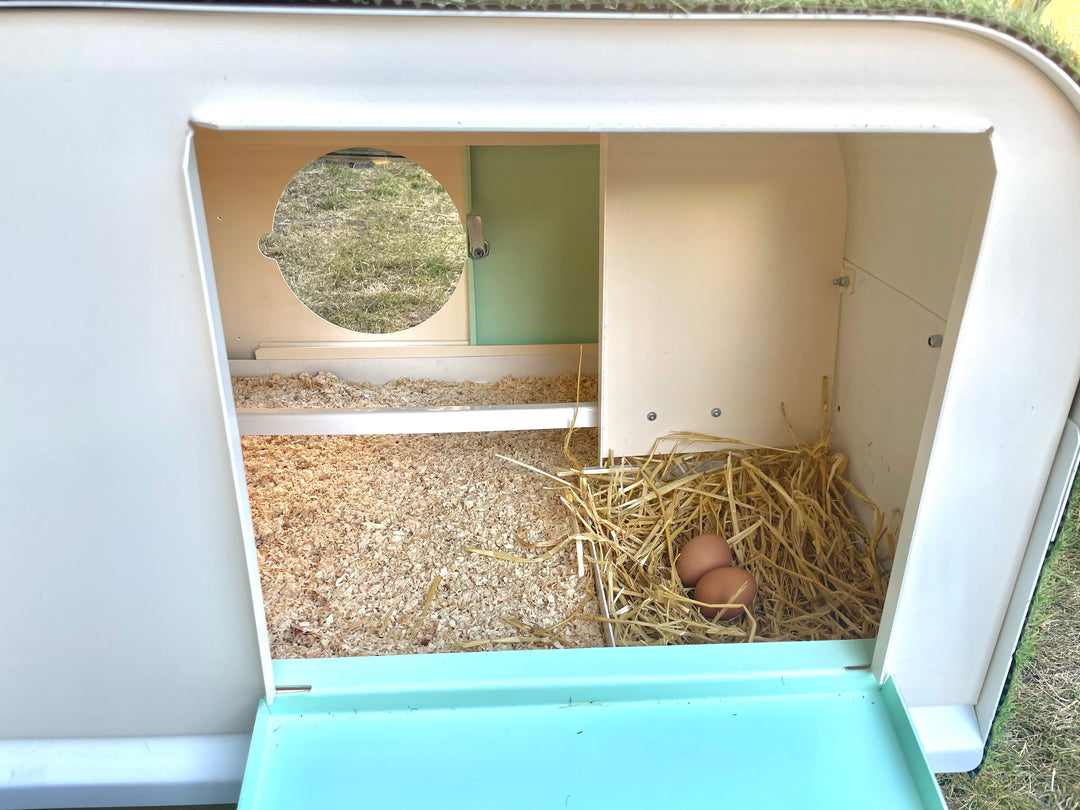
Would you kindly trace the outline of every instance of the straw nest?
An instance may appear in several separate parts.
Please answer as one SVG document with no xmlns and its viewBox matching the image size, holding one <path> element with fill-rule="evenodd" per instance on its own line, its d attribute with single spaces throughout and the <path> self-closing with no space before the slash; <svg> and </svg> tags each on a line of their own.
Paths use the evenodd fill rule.
<svg viewBox="0 0 1080 810">
<path fill-rule="evenodd" d="M 567 454 L 573 468 L 554 475 L 536 470 L 562 486 L 562 498 L 578 529 L 536 557 L 522 558 L 486 552 L 507 559 L 542 562 L 569 545 L 577 545 L 579 566 L 592 562 L 602 585 L 606 610 L 594 620 L 610 624 L 617 645 L 652 645 L 765 640 L 809 640 L 875 637 L 879 626 L 895 539 L 898 512 L 888 519 L 844 477 L 848 458 L 831 450 L 827 407 L 818 441 L 785 449 L 699 434 L 675 433 L 663 437 L 670 450 L 608 463 L 588 470 Z M 726 537 L 737 565 L 750 571 L 759 583 L 755 605 L 734 621 L 712 621 L 703 617 L 691 591 L 681 585 L 673 566 L 683 546 L 694 536 L 708 532 Z M 853 500 L 864 503 L 873 517 L 866 528 L 852 509 Z M 679 452 L 689 444 L 716 448 L 700 452 Z"/>
</svg>

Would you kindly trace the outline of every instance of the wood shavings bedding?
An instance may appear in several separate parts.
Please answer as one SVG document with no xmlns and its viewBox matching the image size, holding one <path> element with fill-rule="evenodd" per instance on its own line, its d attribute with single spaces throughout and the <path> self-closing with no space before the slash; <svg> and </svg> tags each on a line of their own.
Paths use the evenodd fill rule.
<svg viewBox="0 0 1080 810">
<path fill-rule="evenodd" d="M 316 408 L 433 407 L 449 405 L 484 405 L 562 403 L 576 401 L 577 374 L 569 374 L 548 378 L 508 377 L 493 383 L 457 382 L 442 382 L 403 378 L 380 385 L 344 381 L 327 372 L 321 372 L 313 376 L 306 374 L 231 378 L 236 406 L 243 408 Z M 582 376 L 580 402 L 595 401 L 598 397 L 597 376 Z"/>
<path fill-rule="evenodd" d="M 594 617 L 598 611 L 590 568 L 579 578 L 576 551 L 569 547 L 544 564 L 515 564 L 467 552 L 470 547 L 530 556 L 527 544 L 553 544 L 565 536 L 571 524 L 554 485 L 530 471 L 496 457 L 498 453 L 549 471 L 565 466 L 563 430 L 504 433 L 350 437 L 243 437 L 243 448 L 272 653 L 277 658 L 317 657 L 455 651 L 476 640 L 516 638 L 525 640 L 498 644 L 499 649 L 563 646 L 602 646 L 602 632 L 597 621 L 571 619 L 575 612 Z M 597 459 L 597 430 L 579 430 L 574 435 L 572 451 L 581 459 Z M 569 620 L 555 631 L 559 641 L 536 631 Z M 428 611 L 423 612 L 427 594 L 438 576 Z"/>
</svg>

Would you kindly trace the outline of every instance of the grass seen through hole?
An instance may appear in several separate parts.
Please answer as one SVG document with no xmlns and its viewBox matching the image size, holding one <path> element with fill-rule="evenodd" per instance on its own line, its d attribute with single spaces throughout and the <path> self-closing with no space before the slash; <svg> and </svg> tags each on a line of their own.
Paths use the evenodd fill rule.
<svg viewBox="0 0 1080 810">
<path fill-rule="evenodd" d="M 274 230 L 259 241 L 263 254 L 277 261 L 287 283 L 300 300 L 317 315 L 341 327 L 364 333 L 392 333 L 423 323 L 446 304 L 459 282 L 466 254 L 466 241 L 459 212 L 445 189 L 422 167 L 401 159 L 356 160 L 325 156 L 305 166 L 286 187 L 275 213 Z"/>
</svg>

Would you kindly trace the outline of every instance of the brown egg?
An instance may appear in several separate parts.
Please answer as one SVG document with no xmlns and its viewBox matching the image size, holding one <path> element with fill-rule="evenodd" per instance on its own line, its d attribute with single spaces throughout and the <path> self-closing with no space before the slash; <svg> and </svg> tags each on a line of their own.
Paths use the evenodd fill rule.
<svg viewBox="0 0 1080 810">
<path fill-rule="evenodd" d="M 687 587 L 694 587 L 704 574 L 714 569 L 732 565 L 732 552 L 725 539 L 716 534 L 702 534 L 692 539 L 684 546 L 675 563 L 675 569 L 682 583 Z"/>
<path fill-rule="evenodd" d="M 713 569 L 700 578 L 694 593 L 694 600 L 710 604 L 730 604 L 751 605 L 757 593 L 757 583 L 753 576 L 744 569 L 732 567 Z M 719 620 L 729 620 L 746 614 L 741 608 L 727 608 L 720 613 Z M 710 619 L 715 618 L 720 609 L 698 606 L 702 615 Z"/>
</svg>

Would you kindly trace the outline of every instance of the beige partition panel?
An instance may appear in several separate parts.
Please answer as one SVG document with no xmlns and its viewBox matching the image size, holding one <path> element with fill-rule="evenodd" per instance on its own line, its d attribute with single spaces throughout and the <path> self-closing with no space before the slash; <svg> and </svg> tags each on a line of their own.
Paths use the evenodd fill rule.
<svg viewBox="0 0 1080 810">
<path fill-rule="evenodd" d="M 446 305 L 426 321 L 412 328 L 389 334 L 364 334 L 334 325 L 309 310 L 288 287 L 275 261 L 262 255 L 257 247 L 260 237 L 272 229 L 275 209 L 285 187 L 301 168 L 324 153 L 348 147 L 376 147 L 400 154 L 426 169 L 446 189 L 464 219 L 467 206 L 465 151 L 469 145 L 559 145 L 602 144 L 607 136 L 594 134 L 528 133 L 460 133 L 229 131 L 196 127 L 195 143 L 222 316 L 230 359 L 252 359 L 261 346 L 290 344 L 298 348 L 291 357 L 341 355 L 343 346 L 355 346 L 358 352 L 381 346 L 466 346 L 469 342 L 469 297 L 464 264 L 461 279 Z"/>
<path fill-rule="evenodd" d="M 850 135 L 841 137 L 849 202 L 845 254 L 853 284 L 843 299 L 837 360 L 836 408 L 833 415 L 835 446 L 850 457 L 850 478 L 886 515 L 905 508 L 925 423 L 936 424 L 940 401 L 930 401 L 938 364 L 949 363 L 981 239 L 995 171 L 988 135 L 918 135 Z M 934 335 L 941 336 L 941 347 L 928 345 Z"/>
<path fill-rule="evenodd" d="M 965 134 L 877 135 L 842 135 L 840 139 L 849 199 L 844 257 L 940 318 L 948 318 L 969 239 L 973 211 L 988 193 L 994 171 L 989 136 Z M 977 236 L 981 234 L 984 211 L 977 222 Z"/>
<path fill-rule="evenodd" d="M 929 337 L 943 334 L 947 322 L 869 273 L 851 268 L 852 295 L 843 300 L 837 361 L 837 388 L 833 415 L 834 447 L 849 456 L 848 476 L 859 489 L 876 503 L 887 521 L 895 510 L 902 510 L 909 488 L 929 396 L 942 349 L 929 346 Z M 871 526 L 872 511 L 854 499 L 850 502 L 866 525 Z"/>
<path fill-rule="evenodd" d="M 231 358 L 251 358 L 262 341 L 378 343 L 469 343 L 468 295 L 464 280 L 464 259 L 461 280 L 445 306 L 420 325 L 394 333 L 367 335 L 334 325 L 309 310 L 288 287 L 276 262 L 259 252 L 258 240 L 272 229 L 275 209 L 285 187 L 303 166 L 322 155 L 341 148 L 365 146 L 398 152 L 428 171 L 445 188 L 464 218 L 466 204 L 464 145 L 445 142 L 415 143 L 417 139 L 381 133 L 274 133 L 228 132 L 196 129 L 196 148 L 224 330 Z"/>
<path fill-rule="evenodd" d="M 814 439 L 821 423 L 821 378 L 833 374 L 840 291 L 831 281 L 841 273 L 845 215 L 845 188 L 838 139 L 832 135 L 630 134 L 609 136 L 606 180 L 601 351 L 601 441 L 603 451 L 623 455 L 647 452 L 657 437 L 671 430 L 691 430 L 756 442 L 789 445 L 793 440 L 780 409 L 783 402 L 792 426 L 805 439 Z"/>
</svg>

